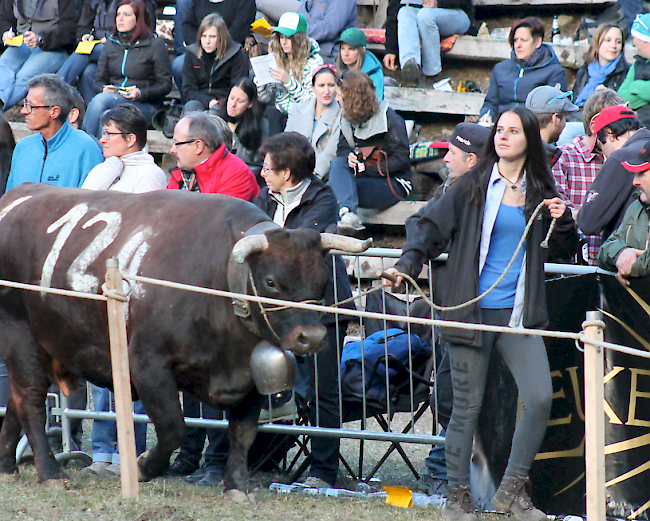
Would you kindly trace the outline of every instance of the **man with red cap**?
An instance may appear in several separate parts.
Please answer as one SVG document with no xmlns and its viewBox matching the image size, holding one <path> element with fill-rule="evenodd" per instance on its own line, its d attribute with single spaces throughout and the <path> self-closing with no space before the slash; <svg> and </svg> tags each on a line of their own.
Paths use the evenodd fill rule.
<svg viewBox="0 0 650 521">
<path fill-rule="evenodd" d="M 586 195 L 585 201 L 577 216 L 577 223 L 582 232 L 588 235 L 597 235 L 601 233 L 604 241 L 619 225 L 627 208 L 631 203 L 634 190 L 632 174 L 622 166 L 624 162 L 635 157 L 650 138 L 650 131 L 643 127 L 632 110 L 625 106 L 615 106 L 604 109 L 593 119 L 594 134 L 606 160 Z"/>
<path fill-rule="evenodd" d="M 628 208 L 621 224 L 617 229 L 602 246 L 598 258 L 600 267 L 607 270 L 617 272 L 617 278 L 622 284 L 629 285 L 629 277 L 650 277 L 650 250 L 648 246 L 648 232 L 650 225 L 650 141 L 646 141 L 639 152 L 633 157 L 622 163 L 623 168 L 633 175 L 633 186 L 637 187 L 635 194 L 636 198 Z"/>
</svg>

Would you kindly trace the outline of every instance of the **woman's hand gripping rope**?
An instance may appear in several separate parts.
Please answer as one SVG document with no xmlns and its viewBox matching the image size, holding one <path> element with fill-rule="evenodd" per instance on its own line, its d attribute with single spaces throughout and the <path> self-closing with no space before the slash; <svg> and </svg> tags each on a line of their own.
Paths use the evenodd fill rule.
<svg viewBox="0 0 650 521">
<path fill-rule="evenodd" d="M 414 279 L 407 274 L 399 272 L 396 268 L 390 268 L 381 273 L 384 287 L 399 287 L 404 279 L 409 282 L 420 296 L 434 309 L 438 311 L 450 311 L 463 308 L 478 302 L 496 288 L 506 275 L 516 259 L 525 242 L 527 236 L 533 223 L 543 206 L 548 206 L 551 216 L 553 219 L 546 236 L 540 245 L 543 248 L 548 248 L 548 242 L 555 226 L 556 220 L 562 216 L 566 209 L 566 204 L 560 198 L 556 197 L 555 198 L 544 200 L 538 205 L 528 221 L 523 234 L 508 264 L 496 282 L 482 294 L 466 302 L 453 306 L 439 306 L 435 304 L 427 297 Z"/>
</svg>

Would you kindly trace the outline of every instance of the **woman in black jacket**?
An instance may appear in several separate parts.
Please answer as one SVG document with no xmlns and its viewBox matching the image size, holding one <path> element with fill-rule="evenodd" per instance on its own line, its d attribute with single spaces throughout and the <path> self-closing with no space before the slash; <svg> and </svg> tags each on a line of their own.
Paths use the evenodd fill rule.
<svg viewBox="0 0 650 521">
<path fill-rule="evenodd" d="M 387 208 L 407 197 L 411 190 L 410 173 L 409 143 L 404 120 L 388 107 L 387 103 L 378 101 L 372 81 L 367 74 L 357 71 L 349 70 L 342 73 L 337 86 L 337 95 L 340 100 L 342 111 L 340 126 L 341 130 L 336 158 L 331 161 L 329 184 L 335 193 L 339 207 L 339 229 L 361 231 L 364 227 L 356 214 L 358 207 L 369 208 Z M 369 154 L 371 148 L 375 153 Z"/>
<path fill-rule="evenodd" d="M 219 14 L 213 13 L 203 19 L 197 33 L 197 43 L 187 48 L 183 68 L 183 95 L 186 102 L 184 111 L 203 111 L 215 107 L 220 102 L 224 102 L 236 80 L 248 76 L 249 66 L 247 57 L 240 44 L 232 41 L 227 27 L 223 19 Z"/>
<path fill-rule="evenodd" d="M 446 274 L 448 282 L 439 298 L 444 306 L 459 305 L 481 295 L 481 300 L 461 309 L 442 311 L 442 319 L 517 328 L 544 328 L 548 322 L 546 307 L 544 264 L 547 255 L 571 256 L 577 247 L 577 233 L 570 211 L 559 197 L 545 157 L 536 116 L 524 107 L 515 107 L 500 115 L 493 127 L 483 158 L 475 168 L 461 177 L 456 188 L 447 192 L 418 222 L 395 267 L 388 270 L 391 274 L 404 273 L 415 276 L 428 258 L 435 258 L 451 242 Z M 486 385 L 486 376 L 491 350 L 496 349 L 515 378 L 524 410 L 515 429 L 509 462 L 500 486 L 492 501 L 493 507 L 514 514 L 516 521 L 545 521 L 547 516 L 533 506 L 526 490 L 527 475 L 545 433 L 552 401 L 552 389 L 549 365 L 543 340 L 538 336 L 442 328 L 442 338 L 449 342 L 454 398 L 453 411 L 446 437 L 446 454 L 450 493 L 443 513 L 445 519 L 478 521 L 472 503 L 469 479 L 472 442 Z M 535 218 L 523 246 L 502 281 L 492 289 L 514 254 L 528 221 L 542 201 L 541 218 Z M 546 250 L 540 247 L 553 217 L 558 219 Z"/>
<path fill-rule="evenodd" d="M 120 0 L 115 18 L 115 31 L 107 40 L 99 60 L 98 69 L 95 81 L 95 88 L 100 93 L 94 96 L 87 109 L 83 127 L 86 132 L 99 138 L 101 134 L 100 118 L 104 111 L 125 103 L 133 104 L 140 110 L 150 125 L 153 114 L 157 111 L 165 97 L 171 91 L 172 85 L 170 63 L 166 46 L 163 40 L 154 36 L 150 18 L 143 0 Z"/>
<path fill-rule="evenodd" d="M 313 174 L 315 166 L 315 153 L 307 138 L 295 132 L 286 132 L 267 139 L 263 144 L 260 152 L 265 157 L 262 175 L 267 185 L 253 202 L 278 224 L 286 228 L 308 228 L 323 232 L 336 231 L 337 204 L 332 190 Z M 340 427 L 338 389 L 338 369 L 340 353 L 336 346 L 342 346 L 348 320 L 344 315 L 339 317 L 328 314 L 322 318 L 327 328 L 327 334 L 323 349 L 318 354 L 318 390 L 315 389 L 315 376 L 314 357 L 309 357 L 308 363 L 310 371 L 309 389 L 307 398 L 312 426 L 335 428 Z M 339 439 L 313 436 L 311 441 L 312 457 L 309 473 L 303 484 L 310 487 L 332 487 L 336 479 L 338 466 Z M 327 286 L 324 301 L 326 306 L 351 297 L 351 289 L 343 261 L 340 256 L 328 258 L 328 265 L 332 265 L 332 258 L 336 263 L 336 285 L 332 278 Z"/>
</svg>

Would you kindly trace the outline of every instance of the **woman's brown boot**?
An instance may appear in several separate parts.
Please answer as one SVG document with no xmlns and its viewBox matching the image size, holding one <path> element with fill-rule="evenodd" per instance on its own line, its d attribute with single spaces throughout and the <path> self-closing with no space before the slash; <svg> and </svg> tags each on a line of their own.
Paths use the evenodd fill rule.
<svg viewBox="0 0 650 521">
<path fill-rule="evenodd" d="M 466 486 L 449 487 L 446 502 L 442 512 L 442 516 L 445 521 L 478 521 L 478 517 L 475 510 L 471 495 L 470 486 Z"/>
<path fill-rule="evenodd" d="M 547 517 L 545 513 L 534 507 L 529 495 L 530 487 L 530 480 L 526 477 L 504 477 L 498 490 L 492 500 L 492 504 L 496 509 L 506 513 L 512 513 L 515 517 L 517 521 L 546 521 Z"/>
</svg>

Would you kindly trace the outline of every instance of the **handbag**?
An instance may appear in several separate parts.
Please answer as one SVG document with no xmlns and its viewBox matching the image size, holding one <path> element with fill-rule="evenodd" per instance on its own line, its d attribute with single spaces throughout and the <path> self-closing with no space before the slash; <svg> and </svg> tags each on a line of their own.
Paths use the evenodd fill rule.
<svg viewBox="0 0 650 521">
<path fill-rule="evenodd" d="M 379 147 L 375 146 L 368 146 L 364 147 L 358 147 L 361 151 L 364 162 L 367 166 L 376 167 L 381 177 L 386 177 L 390 189 L 394 196 L 399 200 L 405 200 L 405 197 L 400 196 L 394 189 L 391 181 L 387 163 L 387 155 L 385 151 Z M 382 160 L 386 162 L 386 172 L 384 173 L 381 166 Z"/>
</svg>

